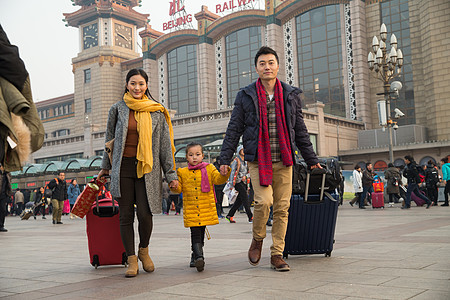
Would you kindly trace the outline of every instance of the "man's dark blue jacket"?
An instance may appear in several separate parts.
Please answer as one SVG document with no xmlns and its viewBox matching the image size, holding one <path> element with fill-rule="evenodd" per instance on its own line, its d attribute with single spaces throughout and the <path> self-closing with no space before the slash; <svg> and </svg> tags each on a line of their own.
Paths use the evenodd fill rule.
<svg viewBox="0 0 450 300">
<path fill-rule="evenodd" d="M 259 132 L 259 110 L 256 86 L 256 82 L 253 83 L 242 89 L 237 94 L 232 113 L 223 143 L 220 156 L 220 161 L 221 165 L 229 165 L 233 156 L 241 136 L 243 136 L 243 143 L 245 155 L 245 160 L 250 162 L 257 161 L 257 155 Z M 302 91 L 285 83 L 281 82 L 282 85 L 286 123 L 290 138 L 293 160 L 295 163 L 294 150 L 296 145 L 300 151 L 301 155 L 309 166 L 317 164 L 319 162 L 313 149 L 303 117 L 300 95 Z"/>
</svg>

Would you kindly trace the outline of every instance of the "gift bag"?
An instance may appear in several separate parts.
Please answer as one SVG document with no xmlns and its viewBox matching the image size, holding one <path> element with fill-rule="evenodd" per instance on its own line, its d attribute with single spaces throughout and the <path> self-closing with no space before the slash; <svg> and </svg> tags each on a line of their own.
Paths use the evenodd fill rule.
<svg viewBox="0 0 450 300">
<path fill-rule="evenodd" d="M 78 197 L 74 205 L 71 213 L 83 219 L 86 214 L 87 214 L 95 200 L 99 191 L 100 187 L 103 186 L 106 181 L 106 178 L 100 178 L 94 179 L 89 183 L 88 183 L 82 193 Z"/>
<path fill-rule="evenodd" d="M 378 178 L 373 182 L 373 186 L 374 192 L 383 192 L 384 190 L 384 185 L 380 178 Z"/>
</svg>

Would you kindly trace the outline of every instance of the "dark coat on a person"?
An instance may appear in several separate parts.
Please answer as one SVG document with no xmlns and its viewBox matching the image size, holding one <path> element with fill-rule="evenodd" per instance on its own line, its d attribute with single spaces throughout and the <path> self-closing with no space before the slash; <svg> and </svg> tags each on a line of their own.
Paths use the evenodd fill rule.
<svg viewBox="0 0 450 300">
<path fill-rule="evenodd" d="M 389 167 L 389 168 L 385 170 L 385 178 L 387 181 L 386 192 L 389 194 L 399 194 L 399 184 L 401 184 L 401 178 L 400 171 L 395 167 Z M 398 185 L 394 185 L 394 178 L 395 178 L 399 179 Z"/>
<path fill-rule="evenodd" d="M 52 199 L 56 199 L 60 201 L 63 201 L 68 199 L 66 184 L 65 180 L 55 179 L 57 178 L 55 178 L 48 183 L 48 187 L 52 190 L 53 190 L 52 197 Z"/>
<path fill-rule="evenodd" d="M 220 156 L 220 165 L 226 165 L 230 164 L 241 136 L 243 136 L 243 142 L 245 157 L 245 161 L 257 161 L 260 119 L 256 82 L 253 83 L 242 89 L 237 94 L 232 113 L 223 143 Z M 303 118 L 300 95 L 302 91 L 281 81 L 282 86 L 285 117 L 291 145 L 293 161 L 295 162 L 295 150 L 297 146 L 300 151 L 301 155 L 309 166 L 317 164 L 318 160 L 309 137 L 308 131 Z"/>
</svg>

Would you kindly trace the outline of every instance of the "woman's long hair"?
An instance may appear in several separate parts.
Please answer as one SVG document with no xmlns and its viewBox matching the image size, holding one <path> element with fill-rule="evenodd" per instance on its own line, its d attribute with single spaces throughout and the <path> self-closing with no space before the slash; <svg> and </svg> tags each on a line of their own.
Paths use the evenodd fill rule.
<svg viewBox="0 0 450 300">
<path fill-rule="evenodd" d="M 149 99 L 151 99 L 155 101 L 158 101 L 150 94 L 149 90 L 148 81 L 148 76 L 146 72 L 142 69 L 131 69 L 128 73 L 126 77 L 126 85 L 127 85 L 131 77 L 136 75 L 140 75 L 143 77 L 147 84 L 147 89 L 145 92 L 145 93 Z M 128 91 L 128 90 L 126 86 L 125 87 L 124 96 Z"/>
</svg>

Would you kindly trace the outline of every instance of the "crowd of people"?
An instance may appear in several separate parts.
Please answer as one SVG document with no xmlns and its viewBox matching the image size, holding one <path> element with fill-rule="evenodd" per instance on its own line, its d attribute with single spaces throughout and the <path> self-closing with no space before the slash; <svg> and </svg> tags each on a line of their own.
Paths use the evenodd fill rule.
<svg viewBox="0 0 450 300">
<path fill-rule="evenodd" d="M 418 165 L 410 154 L 404 157 L 405 165 L 396 166 L 390 162 L 387 168 L 384 172 L 386 191 L 390 207 L 393 207 L 395 203 L 402 203 L 401 209 L 410 209 L 412 198 L 420 206 L 425 205 L 427 209 L 438 204 L 438 192 L 439 186 L 444 186 L 444 203 L 440 206 L 449 206 L 448 199 L 450 191 L 450 170 L 449 155 L 441 159 L 442 177 L 439 173 L 438 167 L 433 160 L 429 160 L 426 165 L 422 166 Z M 365 206 L 371 204 L 371 196 L 374 191 L 373 185 L 375 178 L 379 176 L 373 170 L 372 163 L 366 162 L 364 171 L 359 164 L 354 167 L 352 177 L 355 196 L 349 203 L 352 207 L 357 202 L 360 209 L 365 209 Z"/>
</svg>

